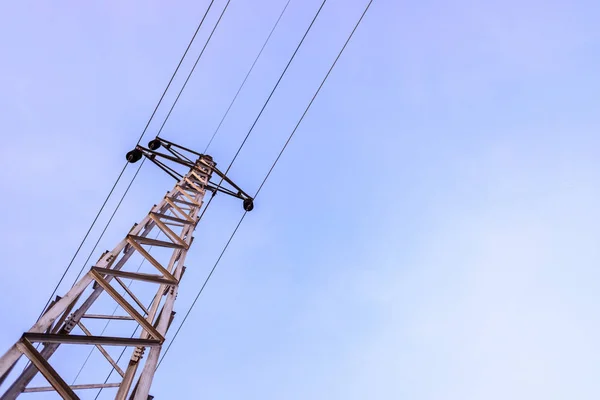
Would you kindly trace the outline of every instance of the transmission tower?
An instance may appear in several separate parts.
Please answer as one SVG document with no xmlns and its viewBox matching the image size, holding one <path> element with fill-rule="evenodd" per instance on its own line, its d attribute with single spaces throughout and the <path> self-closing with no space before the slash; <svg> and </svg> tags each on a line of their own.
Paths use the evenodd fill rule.
<svg viewBox="0 0 600 400">
<path fill-rule="evenodd" d="M 184 273 L 186 255 L 193 241 L 193 233 L 198 221 L 206 192 L 222 192 L 241 199 L 245 210 L 251 212 L 254 200 L 218 169 L 212 158 L 158 137 L 149 143 L 147 148 L 138 146 L 127 154 L 128 161 L 134 163 L 145 157 L 178 181 L 175 187 L 139 222 L 113 250 L 105 252 L 94 266 L 62 297 L 57 296 L 34 325 L 0 358 L 0 386 L 4 381 L 12 382 L 0 400 L 14 399 L 23 393 L 42 392 L 55 392 L 66 399 L 79 399 L 76 391 L 94 389 L 117 388 L 116 399 L 123 400 L 127 399 L 144 400 L 151 399 L 149 392 L 166 334 L 175 314 L 173 310 L 180 282 Z M 84 351 L 90 345 L 95 346 L 116 372 L 119 379 L 115 382 L 94 382 L 69 386 L 65 379 L 49 361 L 62 344 L 74 344 L 77 351 Z M 95 320 L 122 322 L 126 321 L 139 332 L 138 337 L 95 335 L 87 325 Z M 108 353 L 107 346 L 120 347 L 129 351 L 130 357 L 127 365 L 121 365 Z M 92 309 L 100 299 L 112 301 L 118 312 L 102 314 L 92 313 Z M 39 371 L 51 386 L 27 387 Z M 142 272 L 132 264 L 135 254 L 152 269 L 152 273 Z M 30 363 L 20 374 L 12 370 L 22 355 L 26 356 Z M 153 286 L 150 293 L 147 288 L 125 284 L 128 279 L 132 282 L 144 282 Z M 153 293 L 149 307 L 141 299 L 144 294 Z M 218 185 L 210 181 L 214 173 L 221 179 Z M 160 254 L 150 254 L 150 247 L 159 250 Z M 188 172 L 180 173 L 181 166 L 186 167 Z M 41 351 L 35 347 L 34 343 L 42 344 Z M 162 146 L 167 152 L 158 152 Z M 151 238 L 153 232 L 157 233 L 156 238 Z M 14 376 L 14 381 L 6 378 Z M 224 181 L 228 187 L 222 187 Z"/>
</svg>

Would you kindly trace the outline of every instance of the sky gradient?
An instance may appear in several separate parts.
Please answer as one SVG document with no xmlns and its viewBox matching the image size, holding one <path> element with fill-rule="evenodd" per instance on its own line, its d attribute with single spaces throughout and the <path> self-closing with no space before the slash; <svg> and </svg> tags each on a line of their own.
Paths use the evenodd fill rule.
<svg viewBox="0 0 600 400">
<path fill-rule="evenodd" d="M 598 94 L 600 90 L 600 3 L 588 1 L 375 1 L 247 217 L 156 376 L 151 393 L 158 399 L 377 399 L 462 400 L 597 399 L 600 395 L 600 315 L 598 311 L 600 240 L 600 182 Z M 3 277 L 0 281 L 0 351 L 4 351 L 34 322 L 122 167 L 125 153 L 133 147 L 209 1 L 108 1 L 99 3 L 22 1 L 0 4 L 0 110 L 3 145 L 0 150 L 0 208 L 4 210 L 0 240 Z M 163 137 L 201 151 L 206 145 L 286 1 L 233 0 L 163 132 Z M 254 193 L 364 8 L 366 0 L 329 0 L 229 174 L 246 191 Z M 321 2 L 293 0 L 209 151 L 221 167 L 228 164 Z M 177 303 L 176 327 L 243 212 L 238 201 L 222 196 L 216 199 L 197 229 Z M 174 185 L 170 178 L 152 165 L 144 166 L 91 261 L 113 246 Z M 59 292 L 70 286 L 110 214 L 104 214 Z M 190 54 L 197 56 L 225 1 L 217 1 Z M 65 375 L 74 377 L 86 354 L 69 354 L 58 361 Z M 89 371 L 77 381 L 110 370 L 95 353 Z M 129 168 L 117 190 L 119 198 L 135 169 Z M 161 125 L 153 123 L 142 143 L 151 139 Z M 188 72 L 192 58 L 181 67 Z"/>
</svg>

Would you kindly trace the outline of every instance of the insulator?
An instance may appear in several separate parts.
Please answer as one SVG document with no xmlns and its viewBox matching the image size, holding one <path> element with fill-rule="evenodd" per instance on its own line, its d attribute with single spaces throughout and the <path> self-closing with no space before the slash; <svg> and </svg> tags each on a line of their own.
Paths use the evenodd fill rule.
<svg viewBox="0 0 600 400">
<path fill-rule="evenodd" d="M 148 143 L 148 147 L 152 150 L 156 150 L 161 147 L 161 143 L 160 140 L 156 139 L 153 140 L 152 140 Z"/>
<path fill-rule="evenodd" d="M 252 198 L 248 198 L 243 200 L 243 206 L 244 210 L 248 212 L 253 210 L 254 207 L 253 200 Z"/>
<path fill-rule="evenodd" d="M 129 151 L 126 155 L 126 159 L 131 163 L 135 163 L 141 159 L 143 155 L 142 151 L 136 148 L 136 149 Z"/>
</svg>

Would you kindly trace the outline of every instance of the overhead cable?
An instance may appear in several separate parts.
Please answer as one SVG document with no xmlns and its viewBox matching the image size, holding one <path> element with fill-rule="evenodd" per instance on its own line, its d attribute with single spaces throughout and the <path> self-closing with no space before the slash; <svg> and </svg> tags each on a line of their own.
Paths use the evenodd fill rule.
<svg viewBox="0 0 600 400">
<path fill-rule="evenodd" d="M 254 198 L 257 197 L 291 140 L 323 86 L 347 46 L 371 5 L 374 0 L 370 0 L 350 34 L 329 69 L 304 111 L 279 153 L 256 192 Z M 162 355 L 157 365 L 157 369 L 161 364 L 186 321 L 196 303 L 213 274 L 221 259 L 239 228 L 247 213 L 248 212 L 244 212 L 224 247 L 218 258 L 197 294 L 170 342 L 165 351 Z"/>
<path fill-rule="evenodd" d="M 221 13 L 208 38 L 188 75 L 177 96 L 172 105 L 159 130 L 157 136 L 160 134 L 171 114 L 181 95 L 193 73 L 216 29 L 219 25 L 223 16 L 229 5 L 231 0 L 228 0 Z M 120 205 L 140 170 L 145 160 L 144 158 L 136 170 L 136 172 L 120 200 L 109 221 L 110 222 L 116 213 Z M 113 367 L 107 376 L 105 383 L 107 382 L 115 368 Z M 109 225 L 107 224 L 96 244 L 97 245 Z M 117 360 L 117 362 L 120 360 L 124 353 L 125 349 L 124 348 Z M 96 400 L 103 390 L 101 387 L 95 398 Z M 80 275 L 85 267 L 85 263 L 79 273 Z M 131 336 L 135 335 L 135 330 Z"/>
<path fill-rule="evenodd" d="M 203 153 L 206 154 L 209 148 L 232 107 L 250 75 L 263 52 L 271 37 L 273 33 L 277 27 L 280 21 L 289 5 L 291 0 L 288 0 L 275 23 L 257 55 L 254 60 L 251 66 L 242 82 L 228 107 L 211 137 L 204 150 Z"/>
<path fill-rule="evenodd" d="M 128 163 L 126 163 L 123 167 L 104 201 L 79 245 L 75 253 L 68 264 L 54 289 L 50 295 L 46 304 L 38 317 L 38 320 L 44 313 L 72 265 L 93 228 L 120 180 L 124 173 Z M 215 0 L 211 0 L 211 1 L 195 31 L 186 48 L 177 66 L 153 111 L 138 139 L 137 144 L 139 144 L 147 130 L 156 113 L 181 66 L 203 23 Z"/>
<path fill-rule="evenodd" d="M 323 0 L 320 7 L 315 14 L 312 20 L 289 60 L 279 77 L 266 100 L 261 109 L 258 115 L 251 126 L 242 142 L 238 148 L 233 158 L 230 162 L 224 174 L 226 175 L 228 173 L 252 132 L 257 123 L 279 85 L 286 73 L 288 69 L 295 57 L 297 53 L 314 24 L 321 11 L 327 0 Z M 202 217 L 212 202 L 216 190 L 210 198 L 209 198 L 208 202 L 201 215 Z M 222 176 L 217 186 L 217 191 L 220 187 L 224 180 Z M 279 18 L 276 23 L 277 24 L 283 13 L 287 7 L 287 3 Z M 274 27 L 271 32 L 269 36 L 270 37 L 275 27 Z M 226 115 L 229 110 L 229 108 L 226 112 Z M 213 133 L 213 139 L 216 132 L 216 130 L 214 135 Z M 264 50 L 264 44 L 263 47 Z M 239 95 L 239 89 L 238 92 Z"/>
<path fill-rule="evenodd" d="M 168 113 L 164 119 L 157 134 L 157 137 L 161 133 L 180 97 L 192 75 L 206 48 L 211 39 L 223 16 L 228 7 L 231 0 L 228 0 L 210 34 L 187 77 L 176 98 L 172 104 Z M 86 261 L 82 266 L 73 284 L 75 284 L 84 270 L 88 262 L 107 229 L 113 218 L 120 207 L 121 204 L 141 169 L 146 159 L 144 158 L 140 163 L 136 171 L 119 201 L 109 220 L 105 226 L 93 249 L 90 253 Z"/>
<path fill-rule="evenodd" d="M 312 20 L 298 44 L 289 60 L 272 89 L 253 123 L 244 138 L 224 173 L 226 175 L 230 170 L 244 146 L 271 99 L 274 94 L 301 46 L 314 24 L 327 0 L 323 0 L 319 8 L 315 14 Z M 205 211 L 210 205 L 214 197 L 214 195 L 209 198 Z M 224 180 L 223 176 L 217 185 L 217 191 L 220 187 Z"/>
<path fill-rule="evenodd" d="M 263 106 L 259 115 L 254 122 L 252 126 L 248 132 L 244 140 L 238 149 L 236 156 L 237 157 L 249 135 L 250 135 L 260 116 L 266 107 L 273 94 L 277 88 L 285 73 L 290 65 L 308 33 L 313 25 L 322 8 L 326 1 L 324 0 L 314 17 L 301 40 L 297 46 L 292 56 L 288 62 L 285 68 L 278 79 L 269 96 Z M 234 99 L 227 110 L 221 121 L 222 122 L 225 118 L 237 96 L 241 90 L 245 82 L 250 74 L 260 55 L 264 49 L 267 43 L 286 9 L 290 1 L 288 1 L 285 6 L 275 24 L 263 45 L 250 70 L 247 74 L 239 89 L 234 98 Z M 210 205 L 214 196 L 211 196 L 208 202 L 201 215 L 202 217 Z M 112 368 L 106 378 L 105 382 L 107 382 L 115 368 Z M 230 169 L 232 165 L 235 160 L 235 156 L 229 165 L 228 170 Z M 188 81 L 190 76 L 188 76 L 182 88 L 183 89 Z M 189 75 L 191 75 L 198 61 L 197 60 Z M 174 103 L 175 104 L 181 95 L 181 90 Z M 101 388 L 96 396 L 96 400 L 102 391 Z M 119 359 L 123 356 L 124 350 L 120 353 Z M 211 139 L 212 142 L 212 139 L 216 133 L 216 130 Z M 206 148 L 208 148 L 210 144 L 210 140 Z M 220 180 L 219 187 L 222 182 L 224 180 Z M 170 111 L 167 116 L 167 119 L 171 113 Z M 131 336 L 135 335 L 135 330 Z M 225 9 L 229 3 L 229 0 L 228 2 Z M 140 167 L 141 169 L 141 164 L 138 170 L 138 172 Z M 163 123 L 161 130 L 164 125 Z M 219 22 L 220 20 L 222 18 L 219 18 Z M 202 51 L 204 51 L 205 46 Z M 171 112 L 173 108 L 172 106 Z M 186 316 L 187 319 L 187 313 Z M 214 28 L 213 31 L 214 33 Z M 212 37 L 212 32 L 211 35 Z M 214 267 L 213 270 L 214 272 Z M 189 310 L 188 313 L 189 315 Z M 168 347 L 167 350 L 168 352 Z"/>
<path fill-rule="evenodd" d="M 95 346 L 92 346 L 86 358 L 77 373 L 71 384 L 71 386 L 75 384 L 77 380 L 90 358 L 96 348 Z M 112 320 L 108 319 L 105 324 L 102 330 L 98 336 L 102 336 L 110 324 Z M 147 258 L 142 258 L 142 260 L 138 266 L 136 273 L 140 271 L 143 265 Z M 114 316 L 117 311 L 121 305 L 117 304 L 110 315 Z M 133 279 L 130 279 L 127 288 L 130 288 L 134 281 Z M 161 232 L 159 229 L 154 239 L 155 240 L 157 239 Z M 153 246 L 148 247 L 148 252 L 150 253 L 153 247 Z M 126 290 L 124 290 L 122 294 L 123 295 Z"/>
<path fill-rule="evenodd" d="M 297 46 L 284 69 L 280 75 L 277 81 L 266 100 L 238 149 L 225 172 L 224 171 L 225 176 L 228 173 L 239 154 L 253 130 L 272 97 L 274 93 L 278 87 L 285 74 L 303 43 L 320 13 L 327 0 L 323 0 L 320 6 L 311 22 Z"/>
</svg>

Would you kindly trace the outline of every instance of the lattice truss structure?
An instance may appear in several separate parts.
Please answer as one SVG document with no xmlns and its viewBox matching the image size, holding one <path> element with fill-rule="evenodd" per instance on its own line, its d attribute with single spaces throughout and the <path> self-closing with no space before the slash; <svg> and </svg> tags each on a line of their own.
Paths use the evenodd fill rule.
<svg viewBox="0 0 600 400">
<path fill-rule="evenodd" d="M 0 384 L 8 377 L 22 355 L 29 359 L 29 364 L 14 380 L 0 399 L 13 399 L 23 393 L 42 392 L 54 392 L 66 399 L 80 399 L 76 393 L 85 389 L 110 388 L 116 399 L 148 399 L 150 387 L 167 331 L 174 317 L 174 304 L 185 267 L 186 255 L 193 241 L 193 233 L 198 222 L 206 191 L 221 191 L 244 200 L 244 208 L 248 211 L 253 208 L 252 199 L 218 170 L 210 156 L 200 154 L 163 139 L 158 138 L 150 142 L 148 149 L 138 146 L 126 156 L 130 162 L 136 162 L 144 156 L 178 180 L 175 186 L 126 236 L 113 250 L 105 252 L 94 266 L 62 297 L 57 297 L 39 319 L 0 359 Z M 95 346 L 107 364 L 114 367 L 113 380 L 70 385 L 50 361 L 61 345 L 71 345 L 71 351 L 89 352 L 90 345 Z M 129 325 L 127 329 L 120 328 L 119 332 L 135 330 L 131 336 L 105 334 L 106 322 Z M 214 184 L 209 180 L 215 172 L 234 189 L 228 189 Z M 31 382 L 39 371 L 49 385 L 30 387 Z M 177 169 L 167 165 L 169 161 L 190 168 L 186 174 L 179 174 Z M 112 314 L 95 312 L 96 308 L 115 310 Z M 169 154 L 156 152 L 161 146 L 168 150 Z M 124 356 L 121 363 L 115 358 L 120 352 Z"/>
</svg>

